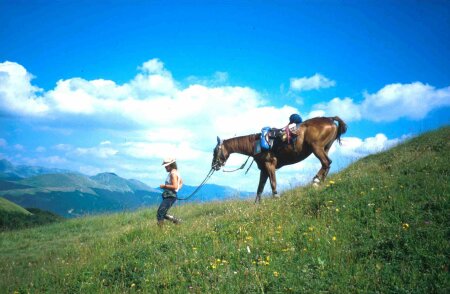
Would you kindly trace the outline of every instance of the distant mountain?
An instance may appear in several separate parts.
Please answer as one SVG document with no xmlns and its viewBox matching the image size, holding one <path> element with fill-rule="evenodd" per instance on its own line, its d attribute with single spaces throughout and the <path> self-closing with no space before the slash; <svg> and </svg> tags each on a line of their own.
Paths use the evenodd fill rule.
<svg viewBox="0 0 450 294">
<path fill-rule="evenodd" d="M 120 177 L 114 173 L 101 173 L 89 178 L 96 182 L 108 187 L 111 190 L 115 191 L 128 192 L 145 191 L 154 192 L 158 192 L 158 190 L 151 188 L 145 184 L 137 180 L 131 179 L 132 180 L 127 180 Z"/>
<path fill-rule="evenodd" d="M 64 217 L 74 217 L 87 214 L 92 214 L 136 209 L 143 206 L 156 205 L 160 198 L 160 192 L 137 180 L 128 180 L 111 173 L 102 173 L 91 177 L 78 173 L 58 169 L 56 173 L 49 173 L 52 169 L 29 167 L 24 166 L 16 167 L 6 160 L 0 160 L 0 191 L 3 197 L 23 207 L 32 207 L 53 212 Z M 23 177 L 34 173 L 39 173 L 33 176 Z"/>
<path fill-rule="evenodd" d="M 35 176 L 17 181 L 16 183 L 36 188 L 46 188 L 55 190 L 59 188 L 62 190 L 70 189 L 71 190 L 77 190 L 83 192 L 92 192 L 92 188 L 106 188 L 105 186 L 88 177 L 84 175 L 72 173 L 67 173 L 65 174 L 44 174 Z"/>
<path fill-rule="evenodd" d="M 161 202 L 161 189 L 151 187 L 135 179 L 125 179 L 114 173 L 101 173 L 91 177 L 78 173 L 60 170 L 55 173 L 49 173 L 51 169 L 21 166 L 20 168 L 3 159 L 0 163 L 0 192 L 3 197 L 23 207 L 32 207 L 52 212 L 65 217 L 74 217 L 83 215 L 136 209 L 140 207 L 156 205 Z M 238 191 L 229 187 L 206 184 L 188 201 L 195 202 L 201 202 L 247 197 L 252 193 Z M 184 198 L 190 195 L 198 187 L 185 185 L 179 192 L 179 198 Z M 30 177 L 24 175 L 36 174 Z"/>
<path fill-rule="evenodd" d="M 15 166 L 11 164 L 8 160 L 4 159 L 0 159 L 0 178 L 11 180 L 17 180 L 23 178 L 27 178 L 33 176 L 45 174 L 68 173 L 71 171 L 60 169 L 31 166 L 21 165 Z"/>
</svg>

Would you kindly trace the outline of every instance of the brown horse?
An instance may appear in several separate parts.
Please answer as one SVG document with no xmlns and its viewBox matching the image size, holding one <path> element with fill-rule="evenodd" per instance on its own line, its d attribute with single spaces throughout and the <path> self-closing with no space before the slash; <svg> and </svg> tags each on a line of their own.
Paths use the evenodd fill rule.
<svg viewBox="0 0 450 294">
<path fill-rule="evenodd" d="M 255 202 L 260 202 L 262 191 L 269 177 L 273 196 L 277 196 L 275 170 L 284 166 L 297 163 L 305 159 L 312 153 L 320 160 L 322 167 L 313 179 L 313 184 L 317 184 L 324 180 L 328 173 L 332 162 L 328 156 L 328 152 L 336 139 L 340 143 L 340 136 L 346 132 L 347 126 L 343 120 L 336 116 L 334 117 L 317 117 L 304 121 L 299 127 L 296 132 L 297 137 L 294 143 L 289 144 L 285 143 L 275 144 L 272 149 L 255 154 L 255 148 L 260 138 L 260 134 L 255 134 L 237 137 L 225 140 L 221 140 L 217 138 L 218 142 L 214 150 L 214 154 L 212 162 L 212 169 L 219 170 L 224 166 L 231 153 L 237 153 L 253 157 L 260 171 L 260 178 Z M 334 121 L 338 122 L 337 126 Z"/>
</svg>

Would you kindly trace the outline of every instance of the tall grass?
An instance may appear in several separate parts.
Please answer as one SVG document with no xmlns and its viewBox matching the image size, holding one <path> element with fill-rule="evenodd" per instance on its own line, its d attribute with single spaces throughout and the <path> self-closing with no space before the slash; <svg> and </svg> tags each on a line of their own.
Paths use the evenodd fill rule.
<svg viewBox="0 0 450 294">
<path fill-rule="evenodd" d="M 284 193 L 280 199 L 265 198 L 261 205 L 254 205 L 252 201 L 232 201 L 204 204 L 192 204 L 174 207 L 172 212 L 183 219 L 182 225 L 167 224 L 161 229 L 156 226 L 155 209 L 147 209 L 132 213 L 124 213 L 87 217 L 37 228 L 0 233 L 0 288 L 6 292 L 103 293 L 143 292 L 148 293 L 208 293 L 217 291 L 225 293 L 315 293 L 319 292 L 450 293 L 449 260 L 450 213 L 449 192 L 450 127 L 414 139 L 389 151 L 364 158 L 343 171 L 332 176 L 321 188 L 303 187 Z"/>
</svg>

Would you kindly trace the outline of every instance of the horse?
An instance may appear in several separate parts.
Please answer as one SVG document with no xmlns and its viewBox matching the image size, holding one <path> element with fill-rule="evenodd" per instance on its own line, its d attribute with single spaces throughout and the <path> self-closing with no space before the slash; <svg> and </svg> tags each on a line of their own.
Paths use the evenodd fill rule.
<svg viewBox="0 0 450 294">
<path fill-rule="evenodd" d="M 269 178 L 273 197 L 278 197 L 276 186 L 276 170 L 284 166 L 297 163 L 307 158 L 312 153 L 321 161 L 321 168 L 317 173 L 313 179 L 313 185 L 318 186 L 320 182 L 324 181 L 329 171 L 332 161 L 328 156 L 328 152 L 336 139 L 341 145 L 341 135 L 347 131 L 347 126 L 345 122 L 337 116 L 332 117 L 317 117 L 309 119 L 300 124 L 295 132 L 296 138 L 293 143 L 281 143 L 275 144 L 272 148 L 267 151 L 263 151 L 256 154 L 255 149 L 259 142 L 261 134 L 260 133 L 236 137 L 224 140 L 217 137 L 217 144 L 214 149 L 212 164 L 212 169 L 218 171 L 224 166 L 227 160 L 232 153 L 238 153 L 252 157 L 260 170 L 260 177 L 255 202 L 261 202 L 261 195 L 268 178 Z"/>
</svg>

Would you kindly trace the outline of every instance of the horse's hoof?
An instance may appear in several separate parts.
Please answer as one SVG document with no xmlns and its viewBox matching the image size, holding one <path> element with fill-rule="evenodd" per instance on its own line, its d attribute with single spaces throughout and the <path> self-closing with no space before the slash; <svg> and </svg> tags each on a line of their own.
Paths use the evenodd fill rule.
<svg viewBox="0 0 450 294">
<path fill-rule="evenodd" d="M 315 182 L 313 182 L 312 186 L 315 188 L 319 188 L 319 183 Z"/>
<path fill-rule="evenodd" d="M 276 194 L 274 194 L 273 197 L 274 198 L 278 199 L 279 197 L 280 199 L 280 195 Z"/>
</svg>

